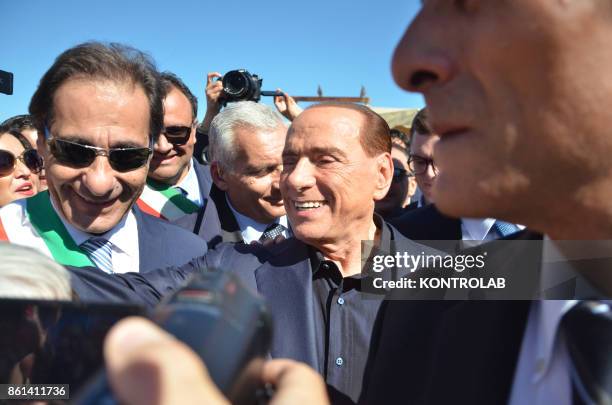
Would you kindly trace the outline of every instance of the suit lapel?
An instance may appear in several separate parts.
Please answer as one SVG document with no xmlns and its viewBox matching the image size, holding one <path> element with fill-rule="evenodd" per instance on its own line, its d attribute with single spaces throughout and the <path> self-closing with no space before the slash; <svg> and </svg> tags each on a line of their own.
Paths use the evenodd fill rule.
<svg viewBox="0 0 612 405">
<path fill-rule="evenodd" d="M 208 199 L 211 188 L 213 183 L 210 173 L 210 167 L 199 164 L 194 158 L 193 165 L 202 199 Z"/>
<path fill-rule="evenodd" d="M 225 193 L 214 185 L 210 189 L 210 197 L 215 205 L 221 228 L 221 234 L 223 242 L 241 242 L 243 239 L 237 222 L 227 202 Z"/>
<path fill-rule="evenodd" d="M 274 327 L 272 356 L 276 358 L 281 357 L 287 357 L 304 362 L 316 369 L 320 370 L 316 353 L 316 342 L 314 334 L 315 329 L 313 313 L 312 271 L 306 245 L 294 239 L 289 239 L 284 251 L 274 256 L 255 271 L 255 277 L 258 290 L 266 299 L 273 318 Z"/>
<path fill-rule="evenodd" d="M 530 301 L 465 301 L 454 306 L 444 314 L 435 344 L 436 353 L 428 388 L 427 403 L 435 404 L 442 403 L 498 404 L 507 403 L 509 397 L 527 318 Z"/>
<path fill-rule="evenodd" d="M 149 229 L 148 222 L 143 219 L 144 215 L 135 204 L 132 209 L 137 222 L 138 236 L 139 262 L 139 272 L 143 272 L 143 269 L 151 269 L 158 268 L 160 264 L 156 263 L 158 258 L 157 255 L 152 255 L 151 252 L 163 253 L 165 247 L 161 243 L 163 239 L 162 237 L 151 237 L 151 235 L 155 235 L 152 230 Z"/>
</svg>

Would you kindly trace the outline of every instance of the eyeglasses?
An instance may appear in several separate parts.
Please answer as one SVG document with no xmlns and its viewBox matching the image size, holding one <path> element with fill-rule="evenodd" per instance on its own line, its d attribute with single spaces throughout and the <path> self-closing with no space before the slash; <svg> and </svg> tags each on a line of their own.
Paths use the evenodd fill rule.
<svg viewBox="0 0 612 405">
<path fill-rule="evenodd" d="M 151 147 L 125 148 L 114 148 L 106 149 L 88 145 L 84 145 L 74 142 L 62 139 L 53 138 L 47 141 L 51 153 L 59 163 L 65 165 L 76 168 L 83 168 L 92 164 L 97 156 L 107 156 L 111 167 L 118 172 L 125 172 L 137 169 L 145 165 L 152 152 Z"/>
<path fill-rule="evenodd" d="M 168 126 L 163 129 L 161 133 L 165 136 L 168 142 L 174 145 L 180 146 L 186 144 L 189 139 L 192 130 L 192 126 Z"/>
<path fill-rule="evenodd" d="M 437 174 L 438 172 L 433 160 L 431 159 L 423 158 L 419 156 L 410 156 L 408 162 L 409 168 L 413 174 L 418 175 L 423 174 L 427 172 L 429 166 L 431 166 L 434 174 Z"/>
<path fill-rule="evenodd" d="M 15 168 L 17 160 L 21 161 L 32 173 L 39 173 L 43 168 L 43 160 L 35 149 L 27 149 L 20 155 L 16 157 L 13 153 L 5 150 L 0 150 L 0 176 L 6 176 L 12 173 Z"/>
</svg>

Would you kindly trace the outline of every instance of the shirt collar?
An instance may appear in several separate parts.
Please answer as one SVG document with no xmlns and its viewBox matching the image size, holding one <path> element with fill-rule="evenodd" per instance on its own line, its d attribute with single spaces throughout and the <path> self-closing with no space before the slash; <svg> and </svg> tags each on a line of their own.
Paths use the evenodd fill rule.
<svg viewBox="0 0 612 405">
<path fill-rule="evenodd" d="M 491 218 L 462 218 L 461 221 L 463 227 L 465 231 L 463 235 L 463 240 L 470 240 L 481 241 L 485 239 L 488 234 L 495 223 L 495 219 Z"/>
<path fill-rule="evenodd" d="M 289 230 L 288 222 L 286 215 L 281 216 L 271 223 L 266 224 L 262 224 L 256 221 L 251 218 L 240 213 L 234 208 L 226 193 L 225 197 L 228 205 L 237 221 L 244 242 L 248 244 L 254 241 L 258 241 L 267 227 L 274 223 L 278 223 L 284 226 L 287 231 Z"/>
<path fill-rule="evenodd" d="M 132 252 L 130 248 L 133 244 L 132 242 L 137 235 L 137 226 L 136 219 L 131 209 L 127 213 L 118 224 L 104 234 L 97 235 L 85 232 L 75 227 L 64 218 L 60 210 L 59 211 L 51 197 L 51 203 L 70 236 L 79 247 L 84 242 L 93 237 L 101 237 L 111 242 L 115 248 L 129 255 L 138 254 L 138 252 Z"/>
<path fill-rule="evenodd" d="M 197 176 L 195 172 L 193 160 L 191 158 L 190 162 L 187 175 L 179 182 L 174 187 L 179 187 L 184 190 L 187 194 L 186 195 L 187 198 L 199 206 L 203 205 L 202 204 L 202 199 L 198 181 Z"/>
<path fill-rule="evenodd" d="M 394 237 L 391 231 L 383 219 L 378 213 L 374 213 L 373 220 L 378 230 L 381 231 L 379 243 L 372 251 L 371 255 L 381 254 L 386 255 L 391 254 L 392 246 L 392 241 Z M 321 263 L 326 260 L 323 254 L 317 249 L 310 245 L 308 246 L 311 269 L 315 274 L 319 270 Z"/>
<path fill-rule="evenodd" d="M 548 370 L 552 359 L 561 319 L 578 301 L 574 300 L 541 300 L 535 302 L 534 310 L 536 318 L 536 334 L 535 332 L 536 362 L 537 368 L 535 376 L 536 381 L 542 378 Z"/>
</svg>

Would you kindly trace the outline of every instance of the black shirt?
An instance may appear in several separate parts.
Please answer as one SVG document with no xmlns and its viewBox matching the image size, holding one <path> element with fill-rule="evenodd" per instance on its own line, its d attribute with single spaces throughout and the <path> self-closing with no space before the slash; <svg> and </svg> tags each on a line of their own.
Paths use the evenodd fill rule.
<svg viewBox="0 0 612 405">
<path fill-rule="evenodd" d="M 323 367 L 322 372 L 327 384 L 332 387 L 330 393 L 333 402 L 339 402 L 338 391 L 349 397 L 353 402 L 357 401 L 362 388 L 363 376 L 371 341 L 374 323 L 380 306 L 384 298 L 383 294 L 366 293 L 362 288 L 362 282 L 368 274 L 359 274 L 344 278 L 335 263 L 329 260 L 325 260 L 322 253 L 310 247 L 310 262 L 313 273 L 313 289 L 315 332 L 319 364 Z M 381 232 L 380 245 L 375 249 L 390 252 L 393 237 L 391 229 L 375 214 L 375 221 Z"/>
</svg>

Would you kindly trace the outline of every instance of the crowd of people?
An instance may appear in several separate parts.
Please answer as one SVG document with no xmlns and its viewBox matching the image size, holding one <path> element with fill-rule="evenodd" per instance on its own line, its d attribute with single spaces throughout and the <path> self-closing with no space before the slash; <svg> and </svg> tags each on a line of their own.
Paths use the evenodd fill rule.
<svg viewBox="0 0 612 405">
<path fill-rule="evenodd" d="M 587 404 L 612 402 L 609 335 L 612 317 L 607 299 L 611 289 L 608 245 L 595 242 L 610 239 L 612 148 L 606 103 L 612 97 L 605 60 L 612 55 L 606 40 L 612 36 L 611 4 L 599 1 L 565 2 L 532 1 L 496 2 L 427 0 L 397 46 L 392 62 L 394 79 L 403 89 L 423 94 L 427 105 L 416 114 L 408 134 L 392 128 L 367 105 L 325 102 L 302 109 L 285 92 L 275 97 L 275 109 L 253 101 L 225 102 L 219 73 L 209 72 L 206 83 L 206 111 L 200 123 L 197 98 L 176 74 L 157 71 L 151 57 L 121 44 L 84 43 L 62 52 L 42 78 L 25 115 L 7 119 L 0 127 L 0 233 L 2 260 L 0 264 L 1 297 L 71 298 L 85 302 L 130 302 L 152 309 L 195 274 L 213 271 L 231 272 L 265 299 L 273 320 L 271 349 L 260 379 L 274 387 L 270 403 L 545 404 Z M 377 252 L 401 252 L 413 255 L 439 252 L 427 241 L 467 241 L 480 249 L 497 240 L 543 242 L 536 275 L 559 300 L 401 299 L 393 291 L 364 289 L 372 276 L 364 263 Z M 111 329 L 104 350 L 109 381 L 118 400 L 128 404 L 208 402 L 222 404 L 228 401 L 212 382 L 200 357 L 145 318 L 128 318 Z M 557 275 L 544 265 L 551 254 L 564 258 L 569 276 L 551 283 Z M 397 267 L 380 275 L 390 280 L 415 278 L 409 270 Z M 528 271 L 514 261 L 521 252 L 503 256 L 516 277 Z M 592 241 L 579 250 L 570 241 Z"/>
</svg>

